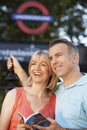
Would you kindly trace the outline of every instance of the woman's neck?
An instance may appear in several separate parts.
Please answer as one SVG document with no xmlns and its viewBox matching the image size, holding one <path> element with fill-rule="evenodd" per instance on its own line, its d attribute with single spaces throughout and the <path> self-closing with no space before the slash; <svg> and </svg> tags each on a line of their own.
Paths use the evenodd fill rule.
<svg viewBox="0 0 87 130">
<path fill-rule="evenodd" d="M 28 93 L 33 95 L 37 97 L 44 97 L 48 96 L 48 94 L 46 90 L 46 85 L 44 84 L 33 83 L 31 87 L 26 87 L 26 90 L 24 91 L 28 92 Z"/>
</svg>

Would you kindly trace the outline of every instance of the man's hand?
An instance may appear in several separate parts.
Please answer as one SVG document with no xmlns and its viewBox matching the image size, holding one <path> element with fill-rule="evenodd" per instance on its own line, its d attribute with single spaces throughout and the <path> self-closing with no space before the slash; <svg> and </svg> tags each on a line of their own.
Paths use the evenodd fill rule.
<svg viewBox="0 0 87 130">
<path fill-rule="evenodd" d="M 49 118 L 48 120 L 52 123 L 51 124 L 49 127 L 45 127 L 38 125 L 33 125 L 34 127 L 40 130 L 65 130 L 67 129 L 63 128 L 56 123 L 55 120 Z"/>
</svg>

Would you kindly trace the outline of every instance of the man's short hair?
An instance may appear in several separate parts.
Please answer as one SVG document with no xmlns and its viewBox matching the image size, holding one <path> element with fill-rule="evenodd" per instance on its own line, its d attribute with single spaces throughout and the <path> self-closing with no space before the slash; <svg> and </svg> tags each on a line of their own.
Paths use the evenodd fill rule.
<svg viewBox="0 0 87 130">
<path fill-rule="evenodd" d="M 64 38 L 60 38 L 62 39 L 52 39 L 54 40 L 50 41 L 49 48 L 57 44 L 59 44 L 63 43 L 67 45 L 72 52 L 76 52 L 79 53 L 78 50 L 77 46 L 76 46 L 73 44 L 71 44 L 73 43 L 68 40 Z"/>
</svg>

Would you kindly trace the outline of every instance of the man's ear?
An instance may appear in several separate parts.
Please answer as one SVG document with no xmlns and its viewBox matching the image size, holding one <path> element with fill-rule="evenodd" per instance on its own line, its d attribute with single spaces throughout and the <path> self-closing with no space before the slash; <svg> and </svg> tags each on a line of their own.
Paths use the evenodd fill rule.
<svg viewBox="0 0 87 130">
<path fill-rule="evenodd" d="M 78 63 L 79 61 L 79 57 L 77 53 L 74 53 L 73 56 L 73 63 Z"/>
</svg>

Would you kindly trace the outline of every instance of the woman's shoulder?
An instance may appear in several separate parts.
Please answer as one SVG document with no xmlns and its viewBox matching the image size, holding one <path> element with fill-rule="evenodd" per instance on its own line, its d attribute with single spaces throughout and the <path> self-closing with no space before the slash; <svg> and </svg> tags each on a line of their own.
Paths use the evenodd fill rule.
<svg viewBox="0 0 87 130">
<path fill-rule="evenodd" d="M 6 94 L 6 96 L 15 96 L 16 92 L 16 89 L 13 89 L 9 90 Z"/>
<path fill-rule="evenodd" d="M 12 103 L 13 104 L 14 104 L 16 96 L 16 90 L 14 89 L 12 89 L 7 92 L 3 102 L 3 103 L 5 107 L 5 103 L 7 105 L 10 101 L 10 107 Z"/>
<path fill-rule="evenodd" d="M 16 87 L 15 89 L 16 93 L 16 97 L 20 97 L 22 95 L 23 97 L 24 93 L 24 87 Z"/>
<path fill-rule="evenodd" d="M 11 98 L 12 96 L 12 99 L 16 97 L 19 92 L 20 94 L 23 90 L 23 87 L 16 87 L 10 90 L 6 93 L 6 97 L 10 97 Z"/>
</svg>

